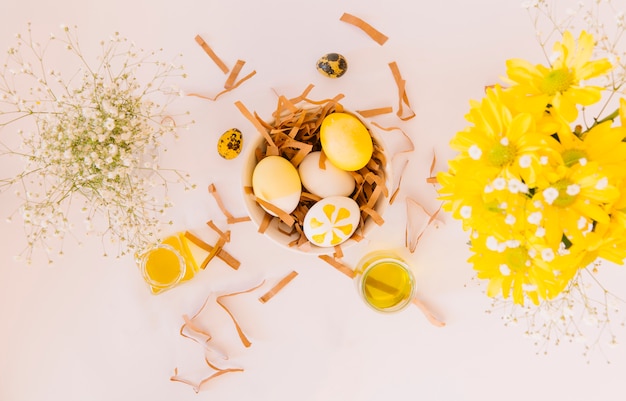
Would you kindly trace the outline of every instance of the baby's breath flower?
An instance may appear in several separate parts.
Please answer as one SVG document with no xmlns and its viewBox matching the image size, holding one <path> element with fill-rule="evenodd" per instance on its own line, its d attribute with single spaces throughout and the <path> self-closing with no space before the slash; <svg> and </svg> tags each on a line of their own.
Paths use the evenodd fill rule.
<svg viewBox="0 0 626 401">
<path fill-rule="evenodd" d="M 188 187 L 186 176 L 176 170 L 161 171 L 157 163 L 152 163 L 154 174 L 143 174 L 144 160 L 153 160 L 164 136 L 175 135 L 176 125 L 169 123 L 173 118 L 165 111 L 171 100 L 169 79 L 182 76 L 181 67 L 155 59 L 156 51 L 147 55 L 116 33 L 112 40 L 101 42 L 103 56 L 91 64 L 80 51 L 75 29 L 62 25 L 63 34 L 59 37 L 51 35 L 46 46 L 61 45 L 77 61 L 76 72 L 65 78 L 54 68 L 48 68 L 42 52 L 34 40 L 29 24 L 27 36 L 17 35 L 18 44 L 9 53 L 9 61 L 2 67 L 0 75 L 0 95 L 4 100 L 0 110 L 0 126 L 5 128 L 16 121 L 23 120 L 31 124 L 31 128 L 17 131 L 23 143 L 17 150 L 1 143 L 0 155 L 24 157 L 26 167 L 14 177 L 0 179 L 0 191 L 15 186 L 23 191 L 21 213 L 26 229 L 28 246 L 24 256 L 29 261 L 36 246 L 50 253 L 53 238 L 59 239 L 61 248 L 63 239 L 74 229 L 67 218 L 72 206 L 82 197 L 84 202 L 79 208 L 86 215 L 85 230 L 103 236 L 103 242 L 119 245 L 119 254 L 138 250 L 155 242 L 162 225 L 161 214 L 171 203 L 154 195 L 153 188 L 162 188 L 166 194 L 168 183 L 179 182 Z"/>
</svg>

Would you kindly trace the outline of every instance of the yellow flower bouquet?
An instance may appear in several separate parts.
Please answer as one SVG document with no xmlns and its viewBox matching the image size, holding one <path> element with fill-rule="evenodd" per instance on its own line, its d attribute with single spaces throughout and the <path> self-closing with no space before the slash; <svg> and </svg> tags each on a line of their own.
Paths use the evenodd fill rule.
<svg viewBox="0 0 626 401">
<path fill-rule="evenodd" d="M 488 280 L 487 295 L 526 309 L 568 297 L 582 270 L 602 259 L 621 265 L 626 257 L 626 100 L 618 97 L 623 81 L 617 83 L 615 76 L 622 77 L 623 61 L 615 57 L 596 57 L 596 38 L 584 29 L 575 34 L 568 30 L 554 30 L 560 33 L 560 40 L 554 42 L 552 56 L 546 65 L 536 65 L 521 59 L 508 59 L 503 84 L 486 88 L 484 99 L 471 102 L 466 118 L 470 124 L 452 138 L 450 145 L 458 154 L 448 162 L 448 170 L 437 174 L 443 208 L 461 221 L 464 229 L 470 232 L 470 261 L 479 279 Z M 600 110 L 590 122 L 585 122 L 585 114 L 590 110 Z M 563 305 L 572 313 L 573 301 L 566 299 Z M 611 113 L 603 113 L 611 101 L 614 106 Z M 604 93 L 609 94 L 607 103 L 600 105 Z M 609 83 L 602 86 L 589 83 L 603 80 Z M 535 2 L 534 8 L 544 7 L 546 2 Z M 564 321 L 567 314 L 561 309 L 558 316 Z"/>
</svg>

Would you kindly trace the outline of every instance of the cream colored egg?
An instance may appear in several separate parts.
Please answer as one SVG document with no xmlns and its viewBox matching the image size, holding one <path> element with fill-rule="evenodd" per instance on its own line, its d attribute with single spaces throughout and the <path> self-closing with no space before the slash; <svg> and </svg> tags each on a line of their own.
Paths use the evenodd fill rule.
<svg viewBox="0 0 626 401">
<path fill-rule="evenodd" d="M 325 169 L 320 168 L 320 157 L 323 152 L 317 151 L 310 153 L 303 159 L 298 168 L 302 184 L 309 192 L 322 198 L 333 196 L 349 196 L 355 190 L 355 180 L 349 172 L 340 169 L 335 166 L 326 159 L 324 163 Z"/>
<path fill-rule="evenodd" d="M 284 158 L 279 156 L 266 156 L 256 165 L 252 175 L 252 182 L 253 192 L 256 197 L 271 204 L 290 214 L 297 206 L 299 202 L 302 188 L 300 178 L 298 172 L 291 162 Z M 269 214 L 276 215 L 275 214 L 261 205 Z"/>
<path fill-rule="evenodd" d="M 306 237 L 312 244 L 322 247 L 332 247 L 341 244 L 350 238 L 358 226 L 360 219 L 360 212 L 358 204 L 352 198 L 341 196 L 332 196 L 321 200 L 316 203 L 310 208 L 305 217 L 303 224 L 303 230 Z"/>
</svg>

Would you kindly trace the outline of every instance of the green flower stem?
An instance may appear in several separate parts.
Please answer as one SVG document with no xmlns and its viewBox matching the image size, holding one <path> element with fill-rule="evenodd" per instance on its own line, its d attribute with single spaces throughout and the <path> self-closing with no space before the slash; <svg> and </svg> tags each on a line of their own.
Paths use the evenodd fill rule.
<svg viewBox="0 0 626 401">
<path fill-rule="evenodd" d="M 610 120 L 611 121 L 615 120 L 619 115 L 619 108 L 616 109 L 616 110 L 607 116 L 599 120 L 596 120 L 592 126 L 592 128 L 595 126 L 603 123 Z"/>
</svg>

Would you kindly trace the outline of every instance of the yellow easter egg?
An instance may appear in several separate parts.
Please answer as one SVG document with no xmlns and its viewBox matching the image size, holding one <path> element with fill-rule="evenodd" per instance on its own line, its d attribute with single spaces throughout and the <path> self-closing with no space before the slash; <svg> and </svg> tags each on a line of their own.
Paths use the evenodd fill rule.
<svg viewBox="0 0 626 401">
<path fill-rule="evenodd" d="M 327 115 L 324 119 L 320 128 L 320 139 L 322 148 L 328 159 L 332 163 L 339 168 L 348 171 L 356 171 L 368 164 L 373 152 L 373 144 L 371 136 L 368 130 L 362 122 L 354 116 L 347 113 L 338 112 Z"/>
<path fill-rule="evenodd" d="M 252 182 L 253 192 L 256 197 L 269 203 L 290 214 L 297 206 L 300 200 L 302 186 L 298 172 L 291 162 L 284 158 L 279 156 L 267 156 L 260 161 L 255 167 L 252 176 Z M 268 213 L 275 215 L 274 213 L 266 209 Z"/>
<path fill-rule="evenodd" d="M 323 199 L 315 203 L 309 210 L 305 216 L 303 224 L 303 231 L 306 237 L 312 244 L 322 247 L 332 247 L 341 244 L 350 238 L 358 226 L 360 219 L 360 210 L 358 205 L 352 198 L 341 196 L 332 196 Z"/>
</svg>

